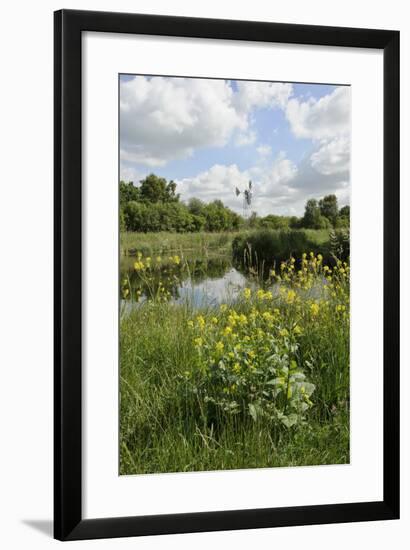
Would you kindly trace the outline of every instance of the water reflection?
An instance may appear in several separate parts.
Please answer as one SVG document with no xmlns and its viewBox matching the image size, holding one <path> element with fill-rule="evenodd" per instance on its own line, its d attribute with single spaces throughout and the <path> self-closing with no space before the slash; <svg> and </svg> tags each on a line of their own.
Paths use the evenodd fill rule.
<svg viewBox="0 0 410 550">
<path fill-rule="evenodd" d="M 255 288 L 259 286 L 254 276 L 248 276 L 240 271 L 238 266 L 234 266 L 230 257 L 221 255 L 213 257 L 182 259 L 180 263 L 164 262 L 147 271 L 137 272 L 134 268 L 135 258 L 125 257 L 121 259 L 121 284 L 120 288 L 121 308 L 125 311 L 135 308 L 150 298 L 161 299 L 176 304 L 186 303 L 196 308 L 209 307 L 214 307 L 224 303 L 232 303 L 245 287 Z M 327 281 L 323 278 L 307 291 L 299 290 L 303 294 L 312 299 L 322 298 Z M 267 286 L 275 295 L 279 290 L 279 286 L 275 284 Z"/>
<path fill-rule="evenodd" d="M 121 258 L 121 280 L 123 285 L 127 280 L 127 299 L 123 301 L 126 308 L 138 305 L 154 295 L 166 295 L 171 303 L 181 303 L 188 302 L 195 307 L 201 307 L 214 306 L 234 300 L 243 288 L 252 284 L 249 280 L 233 266 L 230 256 L 218 256 L 205 258 L 185 259 L 181 266 L 177 266 L 170 264 L 165 264 L 149 273 L 140 274 L 134 270 L 134 258 Z M 124 293 L 122 289 L 122 298 L 124 298 Z"/>
<path fill-rule="evenodd" d="M 214 306 L 222 303 L 231 302 L 248 283 L 246 277 L 240 273 L 232 266 L 222 277 L 215 278 L 209 277 L 200 282 L 189 281 L 183 282 L 179 289 L 178 294 L 177 302 L 182 302 L 188 299 L 195 307 Z"/>
</svg>

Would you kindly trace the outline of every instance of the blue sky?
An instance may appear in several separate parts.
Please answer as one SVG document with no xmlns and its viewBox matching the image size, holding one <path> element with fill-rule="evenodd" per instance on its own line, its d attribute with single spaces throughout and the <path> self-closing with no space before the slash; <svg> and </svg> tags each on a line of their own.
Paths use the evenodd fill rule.
<svg viewBox="0 0 410 550">
<path fill-rule="evenodd" d="M 350 87 L 340 86 L 275 82 L 235 81 L 170 77 L 155 77 L 124 75 L 120 77 L 120 178 L 136 183 L 151 172 L 175 181 L 182 200 L 195 196 L 207 201 L 219 198 L 236 211 L 241 212 L 243 203 L 235 197 L 235 187 L 244 188 L 250 178 L 253 182 L 254 192 L 253 209 L 263 216 L 270 213 L 300 215 L 308 198 L 318 198 L 329 193 L 337 193 L 340 205 L 349 204 L 350 126 Z"/>
</svg>

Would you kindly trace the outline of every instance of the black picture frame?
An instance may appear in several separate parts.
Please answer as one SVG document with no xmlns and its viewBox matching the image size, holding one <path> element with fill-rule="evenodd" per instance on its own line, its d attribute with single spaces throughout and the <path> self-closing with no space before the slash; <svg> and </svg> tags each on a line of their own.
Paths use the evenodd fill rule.
<svg viewBox="0 0 410 550">
<path fill-rule="evenodd" d="M 54 537 L 60 540 L 68 540 L 224 530 L 392 519 L 399 518 L 399 37 L 399 31 L 296 25 L 290 24 L 67 10 L 62 10 L 54 13 L 55 38 L 54 49 L 54 128 L 55 136 L 54 169 L 55 191 L 54 262 L 54 365 L 55 416 L 54 421 Z M 82 413 L 81 406 L 82 384 L 82 148 L 81 130 L 82 122 L 81 99 L 82 92 L 81 35 L 84 31 L 272 42 L 290 44 L 372 48 L 383 50 L 384 60 L 384 252 L 384 291 L 383 420 L 383 500 L 372 502 L 206 512 L 129 517 L 82 519 Z"/>
</svg>

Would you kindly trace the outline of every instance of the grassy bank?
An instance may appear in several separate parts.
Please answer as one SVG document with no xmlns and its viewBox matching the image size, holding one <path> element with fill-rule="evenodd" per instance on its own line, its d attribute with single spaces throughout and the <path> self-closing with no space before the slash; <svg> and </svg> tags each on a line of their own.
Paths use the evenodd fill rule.
<svg viewBox="0 0 410 550">
<path fill-rule="evenodd" d="M 214 252 L 232 255 L 234 260 L 243 262 L 245 257 L 254 265 L 263 262 L 267 265 L 286 260 L 292 255 L 300 258 L 304 251 L 312 251 L 316 254 L 322 254 L 327 261 L 333 255 L 345 258 L 349 255 L 348 245 L 349 241 L 348 231 L 340 230 L 333 232 L 326 229 L 320 230 L 307 229 L 287 230 L 255 230 L 246 231 L 203 233 L 205 232 L 192 233 L 150 232 L 146 233 L 124 232 L 120 233 L 120 248 L 121 256 L 129 256 L 133 257 L 139 252 L 145 256 L 164 255 L 177 253 L 187 255 L 191 253 L 199 256 Z"/>
<path fill-rule="evenodd" d="M 196 251 L 199 255 L 211 250 L 219 249 L 230 253 L 233 239 L 239 233 L 232 232 L 210 233 L 201 232 L 195 233 L 174 233 L 166 232 L 148 233 L 122 232 L 120 235 L 120 249 L 121 255 L 129 255 L 134 256 L 137 252 L 141 252 L 145 256 L 151 256 L 155 254 L 166 254 L 174 252 L 189 251 Z"/>
<path fill-rule="evenodd" d="M 232 250 L 234 260 L 248 266 L 258 266 L 259 269 L 272 267 L 292 256 L 300 259 L 304 251 L 312 251 L 315 255 L 321 254 L 326 262 L 333 262 L 335 256 L 345 259 L 349 256 L 349 234 L 347 230 L 334 231 L 330 230 L 295 229 L 291 230 L 259 230 L 251 233 L 238 235 L 233 239 Z"/>
<path fill-rule="evenodd" d="M 274 292 L 267 286 L 245 290 L 234 303 L 196 311 L 188 301 L 182 305 L 172 304 L 158 291 L 154 298 L 121 318 L 120 338 L 121 394 L 120 429 L 121 437 L 120 470 L 122 474 L 344 463 L 349 462 L 349 289 L 348 265 L 341 263 L 331 270 L 323 266 L 321 256 L 301 259 L 301 270 L 296 270 L 294 260 L 283 264 L 278 273 L 270 275 L 276 283 Z M 149 282 L 150 270 L 142 259 L 139 265 L 140 272 Z"/>
</svg>

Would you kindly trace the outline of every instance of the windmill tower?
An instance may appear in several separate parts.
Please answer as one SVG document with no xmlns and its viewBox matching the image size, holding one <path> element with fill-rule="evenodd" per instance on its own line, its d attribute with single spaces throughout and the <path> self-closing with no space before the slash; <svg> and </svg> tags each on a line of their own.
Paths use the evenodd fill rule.
<svg viewBox="0 0 410 550">
<path fill-rule="evenodd" d="M 243 216 L 246 220 L 249 217 L 251 209 L 253 193 L 252 188 L 252 183 L 250 180 L 246 189 L 242 191 L 237 187 L 235 188 L 235 192 L 237 197 L 242 194 L 243 198 Z"/>
</svg>

